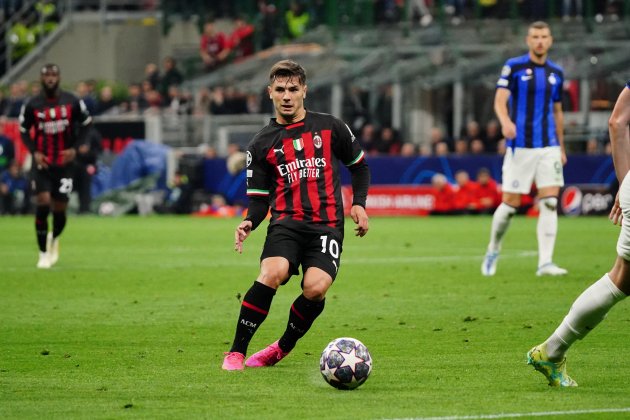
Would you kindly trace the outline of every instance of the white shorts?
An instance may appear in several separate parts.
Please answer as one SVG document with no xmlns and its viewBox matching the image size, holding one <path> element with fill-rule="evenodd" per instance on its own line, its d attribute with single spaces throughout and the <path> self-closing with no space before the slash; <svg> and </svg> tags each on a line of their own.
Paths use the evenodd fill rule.
<svg viewBox="0 0 630 420">
<path fill-rule="evenodd" d="M 626 175 L 619 189 L 619 200 L 623 216 L 622 225 L 617 244 L 617 254 L 624 259 L 630 261 L 630 175 Z"/>
<path fill-rule="evenodd" d="M 532 182 L 536 184 L 537 188 L 551 187 L 553 186 L 562 187 L 564 183 L 560 146 L 552 146 L 540 148 L 508 148 L 506 151 L 502 168 L 502 191 L 510 193 L 530 194 Z"/>
</svg>

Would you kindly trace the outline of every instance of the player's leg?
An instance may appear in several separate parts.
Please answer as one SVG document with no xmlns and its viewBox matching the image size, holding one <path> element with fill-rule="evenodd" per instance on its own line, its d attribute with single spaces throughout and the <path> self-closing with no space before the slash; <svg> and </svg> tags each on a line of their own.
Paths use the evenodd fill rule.
<svg viewBox="0 0 630 420">
<path fill-rule="evenodd" d="M 493 215 L 491 227 L 490 239 L 486 254 L 481 268 L 482 274 L 486 276 L 493 276 L 496 272 L 496 267 L 500 250 L 501 250 L 502 240 L 508 229 L 512 218 L 520 205 L 521 196 L 518 194 L 503 192 L 502 203 L 498 206 Z"/>
<path fill-rule="evenodd" d="M 623 222 L 617 245 L 617 252 L 618 256 L 612 269 L 588 288 L 575 300 L 568 313 L 552 335 L 543 343 L 531 349 L 528 355 L 528 362 L 546 376 L 551 386 L 574 386 L 578 385 L 566 373 L 566 353 L 575 341 L 583 338 L 603 320 L 611 308 L 630 293 L 630 226 Z M 620 188 L 619 198 L 624 218 L 630 218 L 630 178 L 626 177 Z"/>
<path fill-rule="evenodd" d="M 279 286 L 290 277 L 289 271 L 290 265 L 288 260 L 283 257 L 271 257 L 261 260 L 261 270 L 257 279 L 246 293 L 243 298 L 236 328 L 235 335 L 231 349 L 226 355 L 223 366 L 224 370 L 239 370 L 243 368 L 244 358 L 251 340 L 258 329 L 267 317 L 272 301 Z"/>
<path fill-rule="evenodd" d="M 47 252 L 48 218 L 50 213 L 51 201 L 51 181 L 49 172 L 45 169 L 41 169 L 34 167 L 31 173 L 31 185 L 35 199 L 35 225 L 36 237 L 39 250 L 39 255 L 37 267 L 46 269 L 51 267 L 48 251 Z"/>
<path fill-rule="evenodd" d="M 557 210 L 559 190 L 564 184 L 562 169 L 561 152 L 559 147 L 547 147 L 540 150 L 540 159 L 536 171 L 535 182 L 538 188 L 538 198 L 539 216 L 537 224 L 537 234 L 539 257 L 538 264 L 537 275 L 562 275 L 567 274 L 567 270 L 559 267 L 553 263 L 553 256 L 558 227 L 558 217 Z"/>
<path fill-rule="evenodd" d="M 37 267 L 46 269 L 51 267 L 50 259 L 47 248 L 47 239 L 49 226 L 48 225 L 48 217 L 50 213 L 50 208 L 51 204 L 50 193 L 46 191 L 42 191 L 36 193 L 35 225 L 36 235 L 39 252 Z"/>
<path fill-rule="evenodd" d="M 336 234 L 322 232 L 322 234 L 310 235 L 306 236 L 301 262 L 304 275 L 302 283 L 302 292 L 295 300 L 291 306 L 285 332 L 279 340 L 253 355 L 246 362 L 247 367 L 258 367 L 273 366 L 289 354 L 299 339 L 303 337 L 311 327 L 316 318 L 322 313 L 325 305 L 325 294 L 333 282 L 340 264 L 340 257 L 342 249 L 342 239 Z"/>
<path fill-rule="evenodd" d="M 567 274 L 567 270 L 559 267 L 553 263 L 553 255 L 558 227 L 558 215 L 557 211 L 559 187 L 546 187 L 540 189 L 538 194 L 539 198 L 538 203 L 539 211 L 539 215 L 537 223 L 537 232 L 538 250 L 539 252 L 537 275 L 563 275 Z"/>
<path fill-rule="evenodd" d="M 498 259 L 502 244 L 502 241 L 509 228 L 511 220 L 521 203 L 521 194 L 527 194 L 530 190 L 534 174 L 534 162 L 529 150 L 517 148 L 513 150 L 509 148 L 506 152 L 502 169 L 503 187 L 502 203 L 497 208 L 493 215 L 489 242 L 486 254 L 482 263 L 481 270 L 482 274 L 486 276 L 491 276 L 495 274 Z"/>
<path fill-rule="evenodd" d="M 305 274 L 303 284 L 303 293 L 298 296 L 293 303 L 290 309 L 289 316 L 286 329 L 279 341 L 279 346 L 283 352 L 288 353 L 294 348 L 298 340 L 303 337 L 310 328 L 318 316 L 323 312 L 325 304 L 325 296 L 327 291 L 333 282 L 333 278 L 327 273 L 321 269 L 316 267 L 309 267 Z"/>
<path fill-rule="evenodd" d="M 67 222 L 67 208 L 70 196 L 73 190 L 73 185 L 72 168 L 60 168 L 52 172 L 53 176 L 51 193 L 52 201 L 52 213 L 53 225 L 52 232 L 48 234 L 47 243 L 47 249 L 49 254 L 51 265 L 53 265 L 58 261 L 60 248 L 59 245 L 59 238 L 65 227 Z"/>
</svg>

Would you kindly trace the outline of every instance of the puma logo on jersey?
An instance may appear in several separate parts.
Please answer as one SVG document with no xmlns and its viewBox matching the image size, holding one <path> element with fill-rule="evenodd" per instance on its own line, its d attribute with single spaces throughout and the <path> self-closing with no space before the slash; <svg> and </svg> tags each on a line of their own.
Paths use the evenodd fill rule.
<svg viewBox="0 0 630 420">
<path fill-rule="evenodd" d="M 274 153 L 280 153 L 284 155 L 284 145 L 278 149 L 273 148 Z"/>
</svg>

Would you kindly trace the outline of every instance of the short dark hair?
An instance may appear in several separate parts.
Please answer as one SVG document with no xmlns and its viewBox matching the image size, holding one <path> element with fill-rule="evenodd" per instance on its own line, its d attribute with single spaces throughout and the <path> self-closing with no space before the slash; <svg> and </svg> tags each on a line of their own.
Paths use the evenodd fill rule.
<svg viewBox="0 0 630 420">
<path fill-rule="evenodd" d="M 528 29 L 547 29 L 551 30 L 549 24 L 543 21 L 536 21 L 530 24 Z"/>
<path fill-rule="evenodd" d="M 289 77 L 287 78 L 297 77 L 300 84 L 305 86 L 306 82 L 306 72 L 304 68 L 299 64 L 291 60 L 281 60 L 273 65 L 271 69 L 269 78 L 270 80 L 270 85 L 277 77 Z"/>
</svg>

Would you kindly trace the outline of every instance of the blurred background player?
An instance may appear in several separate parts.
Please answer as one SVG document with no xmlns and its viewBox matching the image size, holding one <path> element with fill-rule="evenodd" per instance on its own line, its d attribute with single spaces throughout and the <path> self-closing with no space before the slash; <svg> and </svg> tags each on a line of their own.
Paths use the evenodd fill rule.
<svg viewBox="0 0 630 420">
<path fill-rule="evenodd" d="M 529 26 L 526 41 L 529 50 L 528 54 L 508 59 L 501 72 L 495 96 L 494 108 L 502 128 L 502 133 L 507 141 L 507 150 L 504 157 L 502 187 L 502 202 L 494 212 L 489 243 L 481 269 L 482 275 L 494 276 L 503 237 L 507 231 L 511 220 L 521 203 L 521 195 L 530 193 L 532 182 L 537 186 L 540 212 L 537 227 L 538 251 L 538 264 L 537 275 L 565 275 L 568 271 L 555 265 L 552 260 L 558 225 L 557 207 L 559 190 L 564 184 L 562 167 L 566 162 L 563 134 L 562 90 L 564 77 L 562 68 L 547 58 L 552 42 L 550 27 L 544 22 L 536 21 Z"/>
<path fill-rule="evenodd" d="M 42 89 L 40 94 L 30 99 L 22 109 L 19 117 L 21 138 L 33 156 L 32 175 L 32 185 L 36 200 L 35 225 L 39 253 L 38 268 L 47 269 L 56 263 L 59 255 L 59 237 L 65 226 L 68 200 L 73 188 L 73 165 L 78 149 L 84 140 L 86 128 L 91 123 L 91 118 L 84 103 L 72 94 L 60 89 L 60 68 L 54 64 L 47 64 L 41 68 L 40 77 Z M 53 214 L 53 229 L 49 232 L 48 219 L 51 209 Z"/>
<path fill-rule="evenodd" d="M 347 125 L 331 115 L 307 111 L 303 105 L 307 90 L 305 69 L 300 65 L 288 59 L 275 63 L 270 72 L 268 94 L 275 108 L 275 118 L 254 137 L 247 149 L 247 191 L 249 202 L 247 217 L 237 226 L 235 234 L 235 251 L 242 252 L 243 242 L 264 219 L 271 207 L 271 216 L 261 257 L 260 274 L 243 298 L 232 347 L 225 355 L 222 369 L 227 370 L 241 370 L 245 367 L 262 367 L 274 365 L 286 356 L 306 333 L 324 309 L 326 292 L 336 278 L 340 264 L 344 232 L 344 215 L 341 190 L 339 161 L 349 169 L 352 178 L 353 198 L 350 214 L 356 225 L 356 235 L 362 237 L 368 232 L 368 217 L 365 210 L 370 176 L 364 153 Z M 299 274 L 298 267 L 302 267 L 302 292 L 291 305 L 286 330 L 279 340 L 244 360 L 251 339 L 266 318 L 277 289 L 288 281 L 292 275 Z"/>
<path fill-rule="evenodd" d="M 568 313 L 552 335 L 543 343 L 531 349 L 527 355 L 528 363 L 545 376 L 551 386 L 569 387 L 578 385 L 566 372 L 566 352 L 577 339 L 582 339 L 603 320 L 611 308 L 630 293 L 630 222 L 630 179 L 627 175 L 630 168 L 630 136 L 629 132 L 630 116 L 630 79 L 619 96 L 609 121 L 609 128 L 613 159 L 616 175 L 621 186 L 609 217 L 614 224 L 621 223 L 621 230 L 617 244 L 617 258 L 611 270 L 585 290 L 573 303 Z"/>
</svg>

